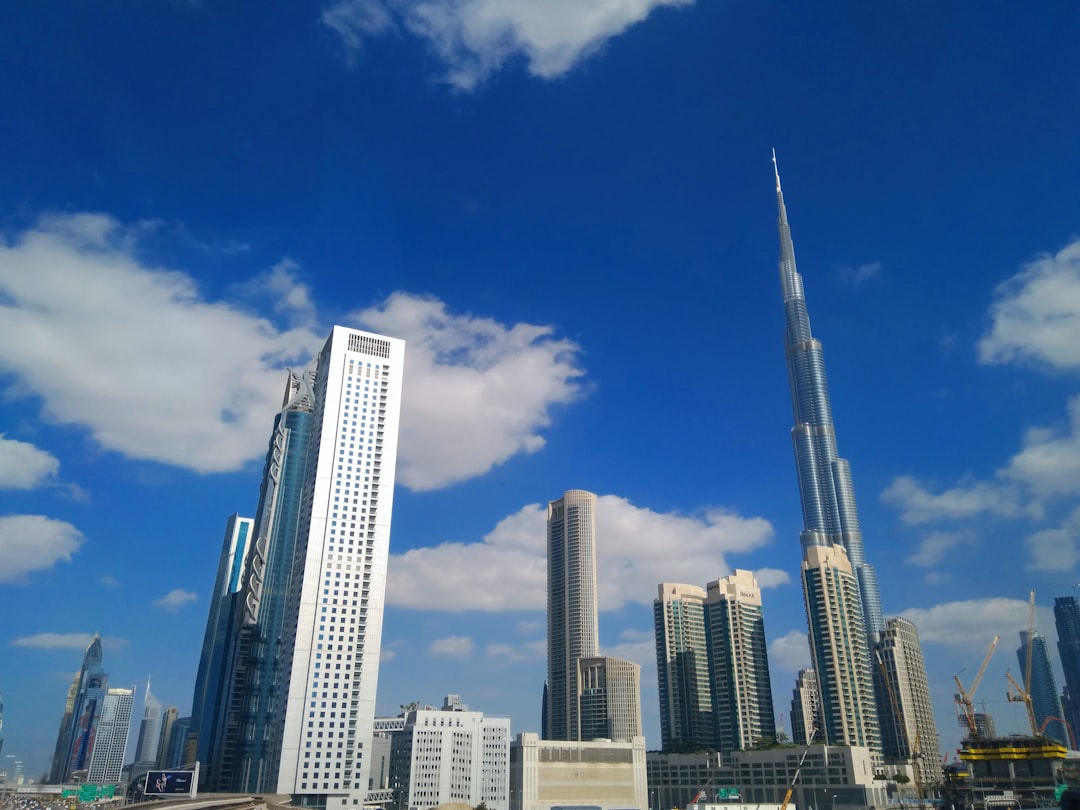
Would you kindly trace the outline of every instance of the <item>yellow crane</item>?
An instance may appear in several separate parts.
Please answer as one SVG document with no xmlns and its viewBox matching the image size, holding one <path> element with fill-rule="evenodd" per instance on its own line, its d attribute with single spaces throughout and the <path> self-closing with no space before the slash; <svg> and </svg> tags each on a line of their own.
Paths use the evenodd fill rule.
<svg viewBox="0 0 1080 810">
<path fill-rule="evenodd" d="M 1029 600 L 1029 620 L 1026 647 L 1026 655 L 1023 687 L 1020 686 L 1010 674 L 1006 671 L 1006 677 L 1011 687 L 1007 693 L 1007 699 L 1011 702 L 1021 702 L 1025 704 L 1032 736 L 1043 736 L 1034 711 L 1031 693 L 1031 680 L 1034 642 L 1035 618 L 1035 590 L 1031 589 Z"/>
<path fill-rule="evenodd" d="M 790 786 L 788 788 L 784 797 L 780 810 L 787 810 L 788 805 L 799 777 L 803 765 L 813 743 L 817 728 L 812 728 L 805 748 L 800 758 Z"/>
<path fill-rule="evenodd" d="M 980 667 L 970 687 L 965 689 L 957 673 L 954 678 L 958 690 L 956 701 L 962 711 L 961 724 L 967 726 L 969 738 L 973 739 L 979 736 L 973 699 L 974 694 L 985 672 L 999 640 L 999 636 L 995 636 L 992 641 Z"/>
</svg>

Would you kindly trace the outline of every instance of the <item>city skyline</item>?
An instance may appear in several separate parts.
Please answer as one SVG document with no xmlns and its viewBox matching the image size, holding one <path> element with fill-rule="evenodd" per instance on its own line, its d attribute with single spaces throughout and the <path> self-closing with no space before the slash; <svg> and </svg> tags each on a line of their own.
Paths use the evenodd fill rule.
<svg viewBox="0 0 1080 810">
<path fill-rule="evenodd" d="M 535 20 L 496 0 L 493 19 L 478 20 L 474 3 L 432 2 L 446 13 L 425 26 L 412 3 L 309 2 L 270 10 L 254 4 L 118 3 L 55 12 L 49 2 L 2 9 L 0 19 L 16 44 L 0 56 L 7 76 L 0 142 L 8 159 L 0 194 L 0 498 L 0 609 L 20 619 L 3 633 L 4 748 L 35 778 L 46 769 L 75 665 L 97 631 L 113 683 L 153 683 L 155 698 L 188 714 L 225 519 L 255 513 L 267 442 L 287 368 L 306 368 L 334 322 L 406 339 L 410 345 L 377 711 L 456 692 L 520 730 L 537 731 L 544 665 L 544 502 L 572 486 L 597 492 L 600 653 L 641 664 L 643 721 L 650 748 L 660 745 L 651 609 L 657 582 L 706 582 L 744 568 L 760 582 L 776 711 L 787 705 L 797 672 L 809 665 L 795 540 L 802 529 L 791 462 L 789 391 L 783 371 L 770 148 L 777 148 L 816 334 L 826 347 L 840 447 L 854 469 L 867 558 L 877 567 L 883 612 L 917 624 L 944 754 L 957 745 L 952 675 L 975 670 L 994 634 L 1011 641 L 995 654 L 976 699 L 1003 734 L 1026 729 L 1024 708 L 1003 699 L 1031 588 L 1039 594 L 1036 624 L 1057 663 L 1050 606 L 1079 580 L 1076 420 L 1080 209 L 1070 46 L 1080 25 L 1070 7 L 1023 8 L 833 4 L 596 3 L 589 0 Z"/>
</svg>

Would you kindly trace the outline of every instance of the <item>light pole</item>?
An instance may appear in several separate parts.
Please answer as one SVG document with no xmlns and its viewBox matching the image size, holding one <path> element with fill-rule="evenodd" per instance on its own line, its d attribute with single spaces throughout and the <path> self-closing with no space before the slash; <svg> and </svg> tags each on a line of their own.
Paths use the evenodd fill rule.
<svg viewBox="0 0 1080 810">
<path fill-rule="evenodd" d="M 830 806 L 830 810 L 835 810 L 835 806 L 837 795 L 838 794 L 832 794 L 831 802 Z"/>
</svg>

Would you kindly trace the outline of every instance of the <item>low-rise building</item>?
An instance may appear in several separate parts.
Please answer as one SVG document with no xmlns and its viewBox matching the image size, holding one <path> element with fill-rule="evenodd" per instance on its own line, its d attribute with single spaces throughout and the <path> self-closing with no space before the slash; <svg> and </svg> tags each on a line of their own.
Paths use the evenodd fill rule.
<svg viewBox="0 0 1080 810">
<path fill-rule="evenodd" d="M 584 742 L 543 740 L 536 733 L 524 733 L 517 736 L 510 749 L 511 801 L 509 810 L 564 810 L 571 807 L 575 810 L 648 810 L 645 739 L 640 735 L 627 742 L 599 741 Z"/>
</svg>

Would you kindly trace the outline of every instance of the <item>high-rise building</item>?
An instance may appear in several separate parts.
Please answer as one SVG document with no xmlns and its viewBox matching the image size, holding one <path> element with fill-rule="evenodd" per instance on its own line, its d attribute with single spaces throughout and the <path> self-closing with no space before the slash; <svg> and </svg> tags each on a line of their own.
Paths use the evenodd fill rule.
<svg viewBox="0 0 1080 810">
<path fill-rule="evenodd" d="M 253 542 L 253 520 L 234 514 L 227 519 L 217 572 L 211 597 L 201 656 L 196 676 L 192 713 L 193 729 L 197 737 L 197 757 L 205 769 L 201 777 L 203 789 L 223 790 L 229 787 L 220 783 L 223 754 L 226 748 L 226 722 L 233 695 L 231 690 L 237 658 L 241 605 L 240 591 Z"/>
<path fill-rule="evenodd" d="M 136 688 L 133 686 L 128 688 L 108 688 L 103 697 L 101 711 L 86 780 L 90 784 L 103 784 L 119 782 L 124 763 L 124 754 L 127 746 Z"/>
<path fill-rule="evenodd" d="M 658 586 L 658 598 L 653 602 L 662 744 L 664 751 L 716 749 L 716 740 L 710 677 L 705 612 L 707 593 L 701 586 L 673 583 L 663 583 Z"/>
<path fill-rule="evenodd" d="M 162 712 L 162 704 L 152 695 L 149 677 L 144 695 L 143 714 L 137 739 L 134 763 L 157 768 L 160 753 L 163 717 Z"/>
<path fill-rule="evenodd" d="M 886 691 L 879 668 L 871 664 L 872 651 L 886 629 L 876 574 L 865 556 L 850 467 L 846 459 L 839 458 L 821 342 L 812 335 L 801 275 L 797 271 L 787 212 L 774 152 L 773 158 L 777 201 L 780 248 L 779 269 L 785 313 L 785 341 L 788 373 L 794 416 L 792 435 L 803 520 L 800 542 L 803 552 L 804 587 L 808 581 L 819 589 L 805 594 L 810 625 L 811 651 L 821 693 L 824 742 L 855 744 L 857 738 L 876 751 L 879 744 L 877 716 L 892 710 L 884 704 Z M 863 637 L 861 644 L 852 631 L 853 625 L 833 622 L 840 606 L 818 601 L 833 596 L 842 597 L 842 610 L 858 621 Z M 861 680 L 865 672 L 876 687 L 867 692 Z M 847 598 L 849 575 L 854 585 L 856 602 Z M 919 683 L 910 683 L 902 688 L 913 691 L 925 688 Z M 846 660 L 827 660 L 838 655 Z"/>
<path fill-rule="evenodd" d="M 569 490 L 562 498 L 549 503 L 547 523 L 547 571 L 548 667 L 546 733 L 552 740 L 573 740 L 579 726 L 576 676 L 578 659 L 599 657 L 595 536 L 596 495 L 580 490 Z"/>
<path fill-rule="evenodd" d="M 719 750 L 726 752 L 747 749 L 762 741 L 774 741 L 776 736 L 775 722 L 760 588 L 751 571 L 736 569 L 733 574 L 707 584 L 706 626 L 716 732 Z"/>
<path fill-rule="evenodd" d="M 811 656 L 820 691 L 823 741 L 829 744 L 863 746 L 880 752 L 880 741 L 873 678 L 868 655 L 856 577 L 843 546 L 837 543 L 832 545 L 806 545 L 803 550 L 802 577 L 809 631 Z"/>
<path fill-rule="evenodd" d="M 815 671 L 808 668 L 798 672 L 792 697 L 790 715 L 792 730 L 792 741 L 796 744 L 805 746 L 811 743 L 811 733 L 814 740 L 820 740 L 823 723 L 820 712 L 820 694 Z"/>
<path fill-rule="evenodd" d="M 615 741 L 629 742 L 642 734 L 640 699 L 640 666 L 635 663 L 610 657 L 577 658 L 576 682 L 577 686 L 577 711 L 578 725 L 574 735 L 575 740 L 609 739 Z"/>
<path fill-rule="evenodd" d="M 448 695 L 441 709 L 429 707 L 411 709 L 405 712 L 402 729 L 392 734 L 388 780 L 395 795 L 395 806 L 403 810 L 417 810 L 452 803 L 474 807 L 483 804 L 494 810 L 506 810 L 509 804 L 510 718 L 484 717 L 482 712 L 470 710 Z"/>
<path fill-rule="evenodd" d="M 172 769 L 184 763 L 173 761 L 170 756 L 170 748 L 179 713 L 178 707 L 172 706 L 163 709 L 161 716 L 161 733 L 159 746 L 158 767 L 164 769 Z"/>
<path fill-rule="evenodd" d="M 942 775 L 939 740 L 931 703 L 926 670 L 916 627 L 911 621 L 903 618 L 891 618 L 886 623 L 886 628 L 874 650 L 882 675 L 875 684 L 879 690 L 883 688 L 887 694 L 878 696 L 879 713 L 883 754 L 888 759 L 907 761 L 919 770 L 919 783 L 926 784 L 940 782 Z"/>
<path fill-rule="evenodd" d="M 69 689 L 56 745 L 49 781 L 54 784 L 68 782 L 74 772 L 86 770 L 89 766 L 109 675 L 102 669 L 102 648 L 100 635 L 95 634 L 84 655 L 82 666 L 75 676 Z"/>
<path fill-rule="evenodd" d="M 1069 746 L 1075 750 L 1080 748 L 1080 742 L 1077 738 L 1077 734 L 1080 730 L 1080 603 L 1074 595 L 1056 598 L 1054 608 L 1055 623 L 1058 639 L 1058 649 L 1065 680 L 1065 687 L 1063 695 L 1063 708 L 1070 733 Z"/>
<path fill-rule="evenodd" d="M 1036 721 L 1045 735 L 1070 747 L 1069 737 L 1062 721 L 1064 714 L 1044 636 L 1036 631 L 1033 635 L 1026 630 L 1020 632 L 1020 647 L 1016 650 L 1021 669 L 1025 673 L 1029 654 L 1031 658 L 1030 683 L 1025 686 L 1030 695 Z"/>
</svg>

